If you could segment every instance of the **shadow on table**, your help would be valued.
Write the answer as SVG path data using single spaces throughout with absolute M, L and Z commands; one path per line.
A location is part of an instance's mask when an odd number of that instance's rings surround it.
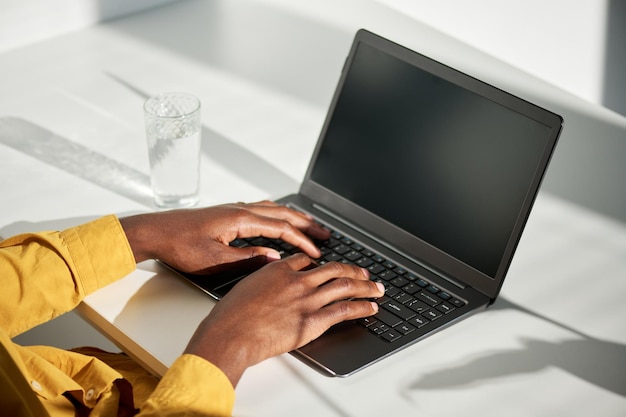
M 523 348 L 503 350 L 489 352 L 462 365 L 455 365 L 449 368 L 425 374 L 410 384 L 408 388 L 414 390 L 434 390 L 473 385 L 490 380 L 517 375 L 534 373 L 550 367 L 557 367 L 589 383 L 626 398 L 626 373 L 623 366 L 626 361 L 626 345 L 592 337 L 528 310 L 501 297 L 491 309 L 500 310 L 513 309 L 526 313 L 576 334 L 580 338 L 554 342 L 547 342 L 539 339 L 527 338 L 522 339 Z
M 27 120 L 15 117 L 1 117 L 0 122 L 0 143 L 37 159 L 44 163 L 90 182 L 117 194 L 124 196 L 146 207 L 153 207 L 152 192 L 148 175 L 85 146 L 70 140 Z M 208 128 L 203 127 L 202 151 L 234 175 L 249 183 L 253 184 L 260 189 L 267 190 L 271 197 L 277 198 L 297 190 L 298 182 L 252 152 Z M 117 81 L 144 97 L 148 96 L 125 82 L 112 76 Z
M 61 170 L 95 184 L 146 206 L 152 206 L 152 197 L 149 176 L 139 171 L 80 144 L 70 140 L 29 121 L 15 117 L 1 117 L 0 122 L 0 144 L 3 144 Z

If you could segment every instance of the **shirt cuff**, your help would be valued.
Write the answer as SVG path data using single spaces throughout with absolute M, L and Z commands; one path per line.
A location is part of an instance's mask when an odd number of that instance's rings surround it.
M 61 232 L 79 281 L 83 288 L 84 294 L 88 294 L 131 273 L 136 267 L 135 259 L 128 241 L 121 225 L 117 217 L 112 214 L 93 221 Z
M 166 373 L 151 396 L 143 405 L 140 416 L 156 415 L 163 416 L 176 415 L 211 416 L 231 416 L 235 399 L 235 392 L 229 380 L 219 368 L 198 356 L 190 354 L 184 354 L 175 361 Z

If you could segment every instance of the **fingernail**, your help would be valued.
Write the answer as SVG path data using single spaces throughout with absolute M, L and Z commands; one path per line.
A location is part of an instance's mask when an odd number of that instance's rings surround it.
M 370 276 L 370 271 L 365 268 L 361 268 L 362 272 L 363 273 L 365 277 L 369 278 Z
M 385 292 L 385 288 L 383 284 L 379 282 L 376 282 L 376 284 L 379 289 L 381 293 L 384 293 Z
M 376 302 L 370 302 L 371 305 L 373 310 L 376 312 L 378 312 L 379 306 Z
M 279 252 L 275 251 L 271 250 L 273 251 L 269 251 L 266 255 L 266 259 L 267 257 L 268 261 L 273 261 L 280 260 L 281 258 L 281 256 Z

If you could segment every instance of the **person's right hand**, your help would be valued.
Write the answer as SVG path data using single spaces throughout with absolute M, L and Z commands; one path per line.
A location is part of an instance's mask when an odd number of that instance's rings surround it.
M 333 325 L 342 321 L 374 315 L 378 310 L 378 304 L 364 299 L 381 297 L 385 292 L 382 284 L 370 281 L 368 272 L 356 266 L 339 263 L 330 263 L 311 269 L 306 269 L 312 262 L 305 254 L 298 254 L 282 260 L 270 263 L 237 284 L 214 308 L 199 326 L 189 343 L 185 352 L 203 357 L 221 369 L 235 387 L 246 368 L 270 357 L 296 349 L 318 337 Z

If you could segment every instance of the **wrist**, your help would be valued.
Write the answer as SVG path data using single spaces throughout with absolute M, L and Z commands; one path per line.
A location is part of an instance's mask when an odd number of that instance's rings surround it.
M 250 338 L 244 337 L 239 337 L 231 332 L 222 331 L 209 324 L 206 319 L 199 326 L 185 349 L 184 353 L 201 357 L 220 369 L 226 376 L 234 387 L 236 387 L 245 370 L 257 362 L 250 359 L 250 354 L 254 348 L 250 346 Z
M 155 244 L 158 240 L 156 230 L 151 225 L 150 217 L 154 214 L 140 214 L 119 219 L 134 256 L 137 263 L 150 259 L 156 258 Z

